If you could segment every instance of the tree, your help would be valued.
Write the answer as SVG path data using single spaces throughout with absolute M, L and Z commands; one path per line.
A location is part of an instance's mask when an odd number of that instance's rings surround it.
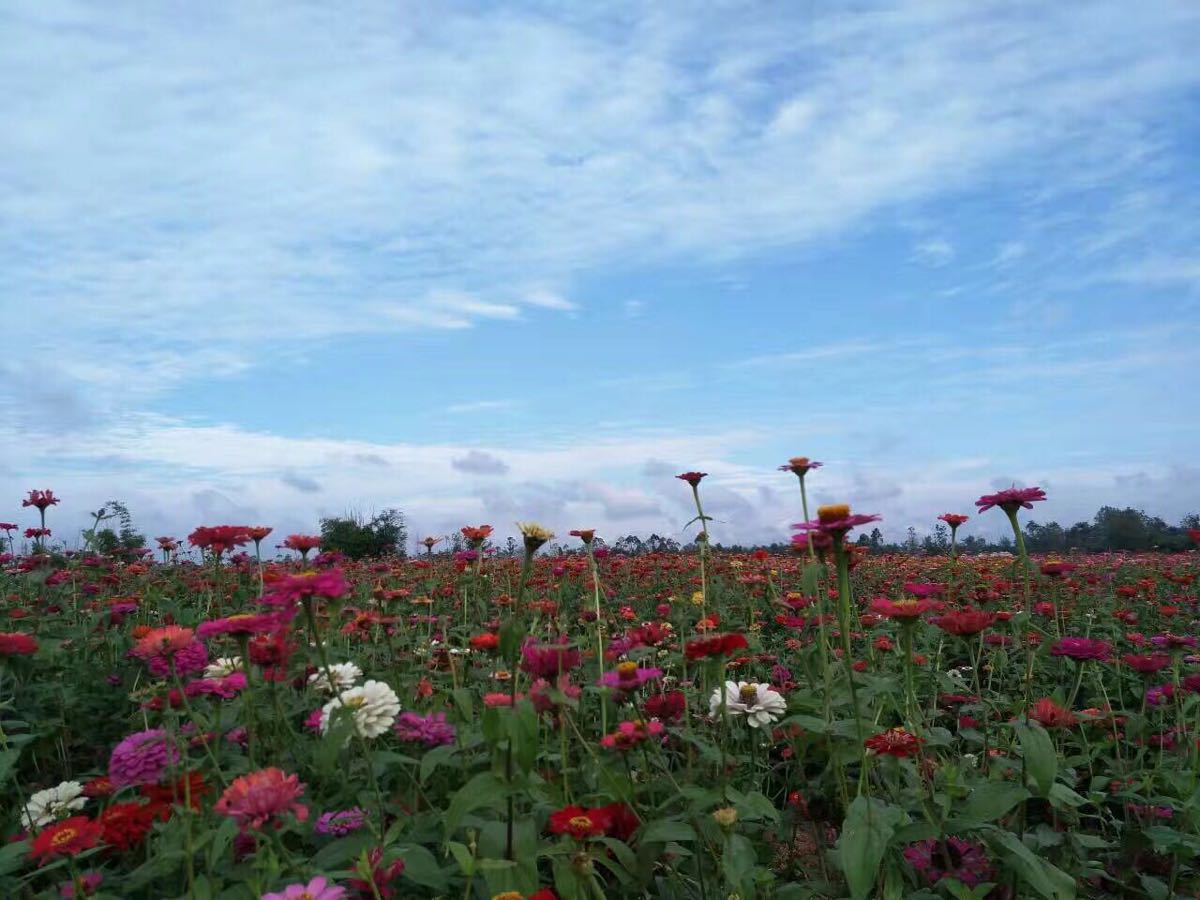
M 339 552 L 352 559 L 394 555 L 403 557 L 406 553 L 407 529 L 403 513 L 397 508 L 388 508 L 366 520 L 359 512 L 348 512 L 345 516 L 324 518 L 320 522 L 322 552 Z
M 82 531 L 86 548 L 98 553 L 110 555 L 122 550 L 136 550 L 145 546 L 146 538 L 134 526 L 131 513 L 123 502 L 116 500 L 110 500 L 97 511 L 91 514 L 94 520 L 92 528 Z M 111 527 L 99 528 L 100 522 L 117 519 L 117 530 Z

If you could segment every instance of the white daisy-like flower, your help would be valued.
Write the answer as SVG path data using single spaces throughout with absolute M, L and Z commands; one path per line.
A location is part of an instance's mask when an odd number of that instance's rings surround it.
M 244 670 L 243 663 L 240 656 L 233 657 L 224 657 L 218 658 L 208 664 L 205 669 L 203 674 L 205 678 L 221 678 L 229 676 L 235 672 Z
M 82 784 L 74 781 L 65 781 L 54 787 L 38 791 L 31 795 L 21 816 L 25 828 L 41 827 L 64 817 L 70 813 L 83 807 L 88 799 L 82 795 Z
M 394 690 L 383 682 L 369 680 L 362 685 L 345 690 L 335 699 L 324 705 L 321 720 L 321 732 L 326 733 L 335 710 L 344 707 L 353 711 L 355 729 L 359 735 L 365 738 L 373 738 L 383 734 L 393 725 L 401 709 L 398 697 Z
M 754 728 L 770 724 L 778 720 L 786 710 L 786 702 L 782 695 L 763 684 L 727 681 L 724 687 L 724 698 L 727 715 L 743 715 L 747 717 L 747 724 Z M 716 688 L 710 699 L 710 714 L 715 715 L 719 714 L 722 706 L 722 688 Z
M 308 684 L 320 691 L 329 694 L 342 691 L 353 686 L 358 679 L 363 675 L 361 668 L 351 662 L 330 665 L 328 674 L 323 667 L 309 677 Z M 330 688 L 329 681 L 330 674 L 334 681 L 334 687 Z

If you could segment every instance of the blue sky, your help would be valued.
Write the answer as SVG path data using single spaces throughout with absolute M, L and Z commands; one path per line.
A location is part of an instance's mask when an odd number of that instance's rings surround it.
M 107 498 L 122 498 L 155 535 L 234 520 L 312 531 L 319 515 L 400 505 L 420 533 L 534 517 L 555 528 L 682 535 L 690 497 L 672 473 L 702 468 L 717 540 L 774 540 L 798 517 L 794 482 L 773 467 L 795 453 L 824 460 L 813 494 L 881 514 L 893 535 L 1010 483 L 1043 484 L 1051 495 L 1038 517 L 1074 521 L 1105 503 L 1137 505 L 1172 520 L 1200 508 L 1200 406 L 1191 387 L 1200 355 L 1200 9 L 1190 3 L 914 3 L 653 5 L 322 3 L 96 3 L 19 0 L 0 9 L 0 483 L 14 503 L 30 487 L 52 487 L 66 499 L 54 512 L 64 537 Z

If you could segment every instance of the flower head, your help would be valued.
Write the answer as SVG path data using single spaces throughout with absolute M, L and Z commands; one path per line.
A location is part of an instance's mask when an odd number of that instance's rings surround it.
M 22 501 L 22 507 L 34 507 L 43 512 L 51 505 L 55 505 L 60 503 L 60 499 L 55 496 L 52 490 L 29 490 L 27 498 Z
M 323 813 L 314 824 L 314 831 L 319 834 L 341 837 L 358 830 L 365 826 L 367 821 L 367 813 L 359 807 L 354 807 L 346 810 L 334 811 Z
M 554 537 L 554 533 L 535 522 L 519 522 L 515 524 L 523 536 L 526 552 L 531 554 Z
M 691 471 L 680 474 L 675 477 L 686 482 L 694 488 L 696 488 L 704 477 L 709 473 Z
M 33 636 L 18 632 L 0 632 L 0 656 L 31 655 L 38 650 L 39 644 Z
M 748 642 L 743 635 L 736 633 L 728 633 L 687 641 L 684 648 L 686 659 L 692 660 L 731 655 L 737 650 L 748 647 Z
M 615 669 L 604 673 L 599 681 L 601 685 L 614 688 L 620 691 L 632 691 L 651 681 L 658 680 L 663 674 L 663 670 L 659 668 L 641 668 L 634 662 L 622 662 L 617 665 Z
M 960 514 L 946 513 L 936 517 L 940 520 L 946 523 L 953 530 L 962 525 L 969 520 L 969 516 Z
M 817 519 L 792 525 L 794 530 L 803 531 L 816 531 L 834 538 L 843 536 L 854 527 L 881 520 L 878 514 L 853 514 L 849 505 L 845 504 L 819 506 Z
M 122 739 L 114 748 L 110 756 L 109 767 L 109 780 L 117 787 L 158 782 L 167 768 L 178 763 L 180 755 L 164 729 L 156 728 L 133 733 Z
M 913 622 L 935 606 L 934 602 L 927 599 L 905 598 L 896 602 L 883 597 L 873 600 L 870 607 L 871 611 L 888 618 L 906 622 Z
M 576 668 L 581 663 L 581 655 L 579 651 L 571 648 L 565 644 L 541 644 L 531 638 L 525 642 L 521 650 L 522 657 L 521 666 L 522 670 L 536 677 L 550 679 Z
M 786 702 L 782 695 L 764 684 L 726 681 L 723 690 L 719 688 L 715 689 L 710 699 L 710 715 L 717 715 L 721 710 L 723 700 L 727 716 L 745 715 L 750 727 L 757 728 L 777 721 L 786 711 Z
M 307 807 L 299 803 L 298 799 L 305 791 L 296 774 L 289 775 L 277 768 L 269 767 L 236 778 L 223 793 L 213 808 L 217 813 L 233 818 L 242 830 L 257 829 L 289 812 L 300 821 L 305 821 L 309 815 Z
M 280 892 L 274 892 L 263 894 L 260 900 L 342 900 L 346 895 L 346 889 L 336 885 L 323 876 L 318 876 L 305 884 L 298 883 L 289 885 Z
M 866 739 L 864 743 L 867 749 L 881 755 L 890 755 L 899 758 L 914 756 L 925 741 L 902 727 L 896 727 Z
M 1076 723 L 1076 717 L 1070 710 L 1063 707 L 1050 698 L 1042 698 L 1036 702 L 1030 710 L 1029 717 L 1048 729 L 1065 728 L 1073 727 Z
M 788 462 L 778 467 L 780 471 L 790 471 L 799 477 L 803 477 L 809 471 L 816 468 L 822 467 L 823 463 L 808 458 L 803 456 L 789 458 Z
M 951 836 L 942 841 L 935 838 L 930 838 L 907 847 L 903 853 L 905 858 L 929 885 L 934 885 L 945 878 L 951 878 L 971 888 L 994 880 L 994 872 L 982 845 Z
M 321 692 L 328 694 L 338 693 L 352 686 L 363 674 L 362 668 L 351 662 L 331 664 L 327 673 L 323 667 L 308 677 L 308 684 Z M 330 675 L 334 683 L 330 686 Z
M 1110 658 L 1112 651 L 1112 645 L 1105 641 L 1081 637 L 1065 637 L 1056 642 L 1051 649 L 1051 656 L 1066 656 L 1078 661 L 1091 660 L 1103 661 Z
M 610 811 L 604 807 L 586 809 L 582 807 L 571 805 L 563 808 L 551 814 L 548 825 L 550 832 L 554 834 L 566 834 L 581 842 L 590 838 L 602 836 L 606 833 L 611 816 Z
M 291 534 L 286 537 L 282 544 L 283 548 L 290 549 L 305 554 L 320 547 L 322 538 L 319 536 L 313 535 Z
M 75 816 L 50 826 L 37 834 L 30 845 L 30 856 L 43 865 L 58 856 L 74 856 L 96 845 L 101 838 L 101 825 L 85 816 Z
M 979 512 L 984 512 L 994 507 L 998 507 L 1009 514 L 1014 514 L 1018 508 L 1032 509 L 1032 503 L 1046 500 L 1045 491 L 1039 487 L 1023 488 L 1014 487 L 1010 488 L 991 495 L 983 495 L 975 503 Z
M 995 613 L 977 609 L 966 608 L 945 613 L 932 619 L 933 623 L 947 633 L 962 637 L 967 637 L 980 633 L 992 624 L 996 618 Z
M 456 737 L 456 731 L 453 725 L 446 721 L 446 713 L 438 712 L 426 716 L 412 711 L 404 711 L 398 718 L 393 729 L 400 740 L 421 744 L 429 748 L 454 744 Z
M 32 794 L 26 803 L 21 816 L 23 824 L 30 829 L 43 826 L 60 818 L 72 811 L 82 808 L 87 802 L 82 785 L 75 781 L 65 781 L 54 787 L 38 791 Z
M 388 684 L 374 680 L 369 680 L 361 686 L 350 688 L 322 707 L 321 732 L 325 733 L 336 710 L 344 708 L 352 712 L 356 733 L 365 738 L 375 738 L 386 732 L 393 724 L 401 708 L 397 694 Z

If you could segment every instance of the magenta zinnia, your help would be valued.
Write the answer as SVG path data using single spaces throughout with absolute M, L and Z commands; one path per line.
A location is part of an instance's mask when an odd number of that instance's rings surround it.
M 991 495 L 983 495 L 975 502 L 979 512 L 983 512 L 995 507 L 999 507 L 1007 513 L 1012 514 L 1019 508 L 1032 509 L 1032 503 L 1046 500 L 1045 491 L 1039 487 L 1023 488 L 1014 487 L 1010 488 Z
M 166 769 L 177 764 L 180 758 L 179 751 L 169 739 L 165 730 L 160 728 L 138 732 L 127 736 L 114 747 L 109 760 L 109 780 L 118 787 L 157 783 Z

